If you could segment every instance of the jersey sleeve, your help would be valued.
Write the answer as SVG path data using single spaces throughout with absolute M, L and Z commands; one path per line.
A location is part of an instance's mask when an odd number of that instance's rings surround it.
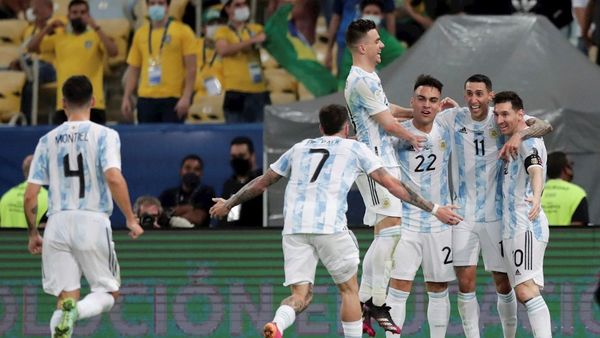
M 369 116 L 372 116 L 389 109 L 389 107 L 385 104 L 386 100 L 385 95 L 382 88 L 379 83 L 372 79 L 365 77 L 363 77 L 356 81 L 355 89 L 357 97 L 359 97 L 362 105 L 366 110 Z
M 197 53 L 197 49 L 198 45 L 194 34 L 190 27 L 187 25 L 183 25 L 182 36 L 183 55 L 185 56 L 192 55 L 196 55 Z
M 451 108 L 440 112 L 436 116 L 435 120 L 443 130 L 450 130 L 453 128 L 459 108 Z
M 291 159 L 294 148 L 291 148 L 282 155 L 277 161 L 270 165 L 270 168 L 278 174 L 285 177 L 288 177 L 291 171 Z
M 369 174 L 378 169 L 384 166 L 381 160 L 376 154 L 363 143 L 355 141 L 354 147 L 355 153 L 358 159 L 359 169 L 363 171 L 367 174 Z
M 214 40 L 216 41 L 220 40 L 224 40 L 230 43 L 230 28 L 227 26 L 223 25 L 218 28 L 217 29 L 215 33 Z
M 30 171 L 28 177 L 28 182 L 41 185 L 49 185 L 48 150 L 47 143 L 49 138 L 43 137 L 38 143 L 35 150 L 32 162 L 30 166 Z
M 103 138 L 100 141 L 100 152 L 99 157 L 102 170 L 104 172 L 111 168 L 115 168 L 121 170 L 120 142 L 119 134 L 115 131 L 107 128 L 107 131 Z
M 541 157 L 538 149 L 533 139 L 522 142 L 521 149 L 520 153 L 523 154 L 524 159 L 523 163 L 528 174 L 531 167 L 538 167 L 543 168 L 542 158 Z

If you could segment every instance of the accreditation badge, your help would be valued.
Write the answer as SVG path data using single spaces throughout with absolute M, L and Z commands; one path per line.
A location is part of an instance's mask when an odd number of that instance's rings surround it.
M 249 66 L 249 69 L 250 77 L 253 83 L 258 83 L 262 82 L 262 77 L 263 77 L 262 73 L 262 69 L 260 64 L 256 62 L 250 62 L 248 66 Z
M 162 69 L 160 63 L 156 60 L 150 60 L 150 62 L 148 68 L 148 82 L 149 86 L 156 86 L 160 84 L 161 83 L 162 73 Z
M 204 86 L 208 95 L 212 96 L 216 96 L 221 94 L 222 90 L 222 86 L 220 82 L 216 77 L 212 76 L 204 79 Z

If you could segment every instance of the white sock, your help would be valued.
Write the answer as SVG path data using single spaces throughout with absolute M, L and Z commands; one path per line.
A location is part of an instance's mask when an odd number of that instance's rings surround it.
M 450 315 L 450 303 L 448 294 L 448 290 L 439 293 L 433 292 L 428 292 L 429 301 L 428 305 L 427 314 L 430 331 L 430 337 L 433 338 L 441 337 L 441 338 L 445 337 Z
M 460 316 L 462 320 L 462 324 L 466 338 L 480 338 L 479 325 L 479 320 L 480 310 L 479 306 L 475 292 L 466 293 L 458 292 L 457 303 Z
M 535 338 L 547 338 L 552 337 L 551 326 L 551 320 L 549 310 L 544 300 L 541 295 L 529 300 L 525 303 L 531 327 Z
M 346 322 L 342 321 L 343 330 L 345 338 L 362 338 L 362 320 L 357 320 L 359 321 L 350 322 Z
M 285 329 L 286 329 L 294 323 L 296 315 L 294 310 L 291 306 L 287 305 L 281 305 L 277 310 L 274 317 L 273 321 L 277 326 L 282 335 Z
M 52 315 L 51 320 L 50 318 L 50 322 L 51 338 L 54 334 L 54 331 L 60 322 L 62 315 L 62 310 L 55 310 Z
M 386 304 L 391 307 L 390 312 L 391 317 L 394 322 L 398 327 L 402 328 L 405 321 L 406 313 L 406 305 L 410 292 L 401 291 L 390 287 L 388 293 L 386 300 Z M 386 337 L 392 337 L 396 338 L 401 336 L 400 335 L 391 333 L 392 332 L 386 332 Z
M 505 295 L 498 293 L 497 305 L 497 309 L 502 325 L 504 336 L 506 338 L 513 338 L 516 336 L 517 326 L 517 304 L 516 297 L 514 292 L 511 288 L 511 292 Z
M 84 298 L 78 302 L 77 302 L 78 320 L 84 319 L 95 316 L 99 315 L 110 310 L 114 304 L 114 298 L 111 294 L 104 292 L 92 292 Z
M 362 264 L 362 270 L 361 281 L 359 289 L 359 298 L 360 302 L 365 303 L 372 297 L 372 264 L 371 264 L 374 245 L 374 240 L 371 245 L 365 254 Z
M 400 226 L 394 226 L 381 230 L 372 243 L 373 250 L 371 262 L 372 270 L 371 279 L 373 303 L 376 306 L 382 306 L 385 302 L 387 289 L 389 281 L 389 275 L 393 258 L 393 253 L 395 249 L 396 245 L 400 238 Z

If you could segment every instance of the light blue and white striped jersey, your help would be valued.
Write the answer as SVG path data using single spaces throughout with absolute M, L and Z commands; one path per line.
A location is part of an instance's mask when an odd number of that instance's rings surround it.
M 518 158 L 504 164 L 503 197 L 504 195 L 503 208 L 504 215 L 503 220 L 503 239 L 510 239 L 514 238 L 516 234 L 527 230 L 532 231 L 536 239 L 540 241 L 547 242 L 549 238 L 549 231 L 547 218 L 542 208 L 536 220 L 529 221 L 528 214 L 532 205 L 524 199 L 533 196 L 530 177 L 528 173 L 528 168 L 538 166 L 543 168 L 543 180 L 545 183 L 547 154 L 544 142 L 541 138 L 531 138 L 523 141 L 518 152 Z
M 100 212 L 111 215 L 113 207 L 112 196 L 103 173 L 110 168 L 121 169 L 120 140 L 117 132 L 111 129 L 89 121 L 78 122 L 66 122 L 50 131 L 40 139 L 35 151 L 28 180 L 29 182 L 41 185 L 49 185 L 48 194 L 48 215 L 67 210 L 84 210 Z
M 402 122 L 403 127 L 414 134 L 427 137 L 427 141 L 420 151 L 415 151 L 414 147 L 403 140 L 394 137 L 394 144 L 400 164 L 403 180 L 425 199 L 441 205 L 449 205 L 451 200 L 448 179 L 448 170 L 451 152 L 451 132 L 434 121 L 431 132 L 427 134 L 414 127 L 412 120 Z M 425 233 L 439 232 L 447 229 L 448 225 L 443 223 L 430 213 L 408 203 L 403 203 L 402 226 L 406 230 Z
M 346 213 L 347 209 L 347 194 L 358 175 L 362 172 L 369 174 L 382 166 L 381 160 L 364 144 L 356 141 L 333 136 L 325 136 L 315 139 L 306 139 L 296 144 L 269 167 L 278 174 L 289 178 L 284 197 L 284 225 L 283 234 L 305 233 L 318 234 L 328 234 L 340 232 L 347 229 Z
M 481 122 L 473 120 L 467 107 L 449 109 L 439 113 L 435 120 L 446 128 L 450 128 L 452 135 L 452 196 L 455 205 L 461 207 L 457 211 L 466 221 L 477 222 L 491 222 L 500 220 L 502 209 L 501 174 L 502 160 L 498 159 L 499 151 L 505 142 L 505 138 L 500 132 L 494 120 L 493 108 L 489 108 L 487 118 Z
M 374 120 L 373 115 L 389 109 L 389 103 L 382 87 L 381 82 L 378 76 L 375 72 L 370 73 L 356 66 L 352 66 L 346 81 L 346 85 L 344 93 L 346 101 L 350 114 L 350 118 L 356 132 L 357 140 L 364 143 L 381 158 L 385 167 L 397 167 L 398 165 L 391 142 L 382 126 L 381 126 Z

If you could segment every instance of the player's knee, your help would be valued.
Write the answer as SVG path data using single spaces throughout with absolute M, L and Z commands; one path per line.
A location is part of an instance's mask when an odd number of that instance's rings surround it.
M 426 282 L 426 288 L 428 292 L 432 292 L 436 293 L 443 292 L 448 289 L 448 284 L 444 282 Z
M 456 267 L 455 269 L 458 281 L 459 287 L 459 291 L 465 293 L 474 292 L 476 288 L 476 282 L 475 273 L 472 272 L 470 268 L 460 267 Z
M 540 295 L 539 288 L 532 280 L 520 284 L 515 287 L 515 292 L 517 299 L 520 303 L 524 304 L 531 299 L 536 297 Z

